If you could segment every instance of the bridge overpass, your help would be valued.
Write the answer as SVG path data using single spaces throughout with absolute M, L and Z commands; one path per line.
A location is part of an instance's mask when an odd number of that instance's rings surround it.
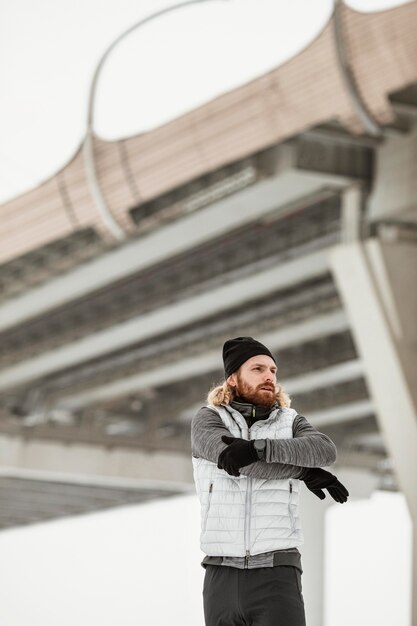
M 230 336 L 252 335 L 268 345 L 278 356 L 278 377 L 293 399 L 293 407 L 337 443 L 338 459 L 332 470 L 348 486 L 352 498 L 368 497 L 374 489 L 402 490 L 414 522 L 417 518 L 416 326 L 417 292 L 417 70 L 415 66 L 417 2 L 379 13 L 362 15 L 342 5 L 316 40 L 298 55 L 266 75 L 146 134 L 111 144 L 94 139 L 99 179 L 113 217 L 125 233 L 124 241 L 116 241 L 95 208 L 87 184 L 81 150 L 67 166 L 42 185 L 0 207 L 2 221 L 0 327 L 0 529 L 193 491 L 189 421 L 212 385 L 222 381 L 221 345 Z M 306 523 L 304 562 L 322 563 L 325 503 L 313 502 L 307 494 L 304 503 Z M 315 614 L 320 615 L 322 579 L 317 575 L 308 592 L 319 598 Z M 375 133 L 358 112 L 358 106 L 373 121 Z M 414 572 L 417 564 L 417 536 L 414 530 Z

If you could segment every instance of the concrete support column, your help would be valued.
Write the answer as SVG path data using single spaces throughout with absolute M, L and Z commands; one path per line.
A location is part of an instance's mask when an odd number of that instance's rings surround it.
M 397 481 L 406 499 L 415 528 L 417 524 L 417 384 L 416 375 L 417 353 L 416 329 L 417 309 L 417 246 L 399 241 L 388 243 L 371 238 L 363 242 L 357 241 L 338 246 L 332 249 L 329 255 L 329 262 L 346 309 L 357 348 L 364 365 L 368 387 L 376 411 L 376 415 L 385 444 L 393 463 Z M 412 624 L 417 626 L 417 550 L 414 545 Z
M 304 599 L 308 626 L 323 626 L 324 622 L 326 574 L 325 569 L 325 549 L 326 515 L 327 510 L 334 506 L 345 506 L 345 504 L 336 503 L 331 497 L 327 490 L 323 490 L 327 497 L 322 501 L 305 487 L 301 481 L 300 515 L 305 542 L 300 548 L 302 558 L 303 574 L 302 579 Z M 336 464 L 325 469 L 336 475 L 349 491 L 349 501 L 369 498 L 377 487 L 378 477 L 366 471 L 340 467 Z
M 305 540 L 304 544 L 299 548 L 302 558 L 303 573 L 302 577 L 303 595 L 308 626 L 323 626 L 324 621 L 324 556 L 325 534 L 325 516 L 327 508 L 331 505 L 331 499 L 328 493 L 323 501 L 318 498 L 307 489 L 301 481 L 300 513 L 302 528 Z
M 412 585 L 411 594 L 412 600 L 412 619 L 411 626 L 417 626 L 417 521 L 413 518 L 413 548 L 412 546 L 413 554 L 413 558 Z

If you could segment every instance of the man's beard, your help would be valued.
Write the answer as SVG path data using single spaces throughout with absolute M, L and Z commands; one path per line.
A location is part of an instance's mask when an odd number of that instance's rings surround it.
M 261 390 L 262 385 L 257 388 L 253 387 L 244 381 L 238 373 L 237 378 L 237 385 L 235 388 L 235 392 L 237 396 L 250 403 L 262 406 L 268 407 L 273 405 L 275 401 L 275 386 L 271 392 Z M 272 388 L 270 384 L 266 384 L 263 386 Z

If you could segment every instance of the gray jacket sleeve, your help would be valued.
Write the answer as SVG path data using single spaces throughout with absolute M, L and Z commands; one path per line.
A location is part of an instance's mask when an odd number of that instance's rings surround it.
M 218 458 L 220 454 L 228 445 L 221 440 L 222 435 L 233 436 L 224 424 L 221 418 L 216 411 L 207 407 L 202 407 L 193 417 L 191 424 L 191 447 L 193 456 L 203 458 L 217 464 Z M 306 469 L 292 464 L 286 464 L 278 462 L 267 462 L 260 460 L 239 469 L 242 475 L 263 479 L 268 479 L 301 478 Z
M 293 421 L 293 439 L 266 439 L 266 450 L 265 459 L 267 463 L 288 463 L 304 467 L 325 467 L 335 463 L 337 456 L 337 449 L 333 441 L 326 435 L 320 432 L 308 422 L 306 418 L 298 414 Z

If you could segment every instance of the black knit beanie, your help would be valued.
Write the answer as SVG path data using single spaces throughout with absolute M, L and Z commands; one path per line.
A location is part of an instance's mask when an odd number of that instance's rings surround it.
M 270 356 L 276 364 L 275 358 L 265 345 L 251 337 L 239 337 L 225 341 L 223 347 L 223 360 L 226 379 L 242 365 L 246 361 L 252 357 L 257 355 L 264 354 Z

